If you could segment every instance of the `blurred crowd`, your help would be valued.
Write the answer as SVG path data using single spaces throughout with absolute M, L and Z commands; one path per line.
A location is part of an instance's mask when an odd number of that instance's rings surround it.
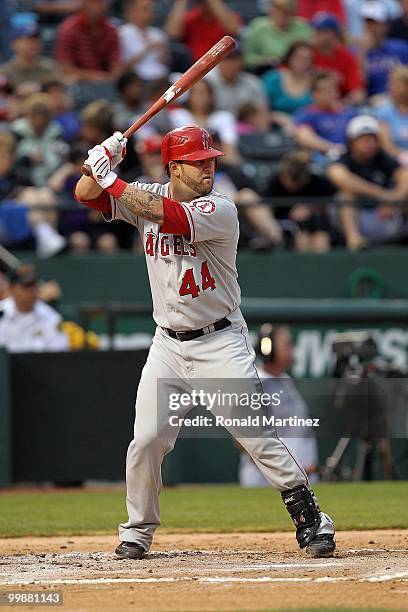
M 406 202 L 408 194 L 408 0 L 220 0 L 1 0 L 0 7 L 0 243 L 10 249 L 37 249 L 38 255 L 48 257 L 64 250 L 77 255 L 93 250 L 110 255 L 122 249 L 140 250 L 140 242 L 133 228 L 122 223 L 105 226 L 99 214 L 75 203 L 72 192 L 88 149 L 118 130 L 125 131 L 170 85 L 174 80 L 226 33 L 239 40 L 238 48 L 206 77 L 137 132 L 130 142 L 120 172 L 125 181 L 166 182 L 160 155 L 162 136 L 170 129 L 191 123 L 208 128 L 225 154 L 216 173 L 215 189 L 232 197 L 238 206 L 241 224 L 240 249 L 292 248 L 302 251 L 324 252 L 336 245 L 355 250 L 376 243 L 405 242 L 408 235 Z

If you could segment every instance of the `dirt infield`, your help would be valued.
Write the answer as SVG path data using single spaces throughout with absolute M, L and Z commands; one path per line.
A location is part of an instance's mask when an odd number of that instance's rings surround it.
M 408 530 L 381 531 L 342 532 L 338 534 L 338 548 L 333 559 L 308 560 L 295 546 L 293 534 L 178 534 L 158 533 L 151 553 L 142 561 L 116 560 L 112 552 L 117 542 L 115 537 L 102 536 L 5 539 L 0 540 L 0 591 L 23 588 L 43 592 L 50 589 L 62 589 L 64 593 L 64 612 L 68 610 L 257 610 L 277 608 L 339 606 L 408 609 Z

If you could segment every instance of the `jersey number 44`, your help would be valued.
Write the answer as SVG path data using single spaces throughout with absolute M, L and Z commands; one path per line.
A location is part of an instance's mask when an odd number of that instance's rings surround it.
M 215 280 L 211 274 L 208 267 L 207 261 L 204 261 L 201 266 L 201 288 L 197 283 L 194 274 L 194 268 L 190 268 L 185 271 L 179 291 L 179 296 L 185 296 L 190 295 L 194 298 L 198 297 L 201 290 L 204 291 L 208 289 L 212 291 L 216 288 L 216 284 Z

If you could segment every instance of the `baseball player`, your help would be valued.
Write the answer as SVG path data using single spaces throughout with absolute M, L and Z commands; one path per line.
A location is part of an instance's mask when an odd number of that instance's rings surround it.
M 232 200 L 212 190 L 217 159 L 222 153 L 214 148 L 210 134 L 202 128 L 186 126 L 169 132 L 162 142 L 162 160 L 170 180 L 165 184 L 126 183 L 113 172 L 124 156 L 126 139 L 118 132 L 88 152 L 87 163 L 93 177 L 81 177 L 76 186 L 75 197 L 87 206 L 101 211 L 107 222 L 118 218 L 136 226 L 143 241 L 153 301 L 153 315 L 157 327 L 137 391 L 134 437 L 128 448 L 126 467 L 128 521 L 119 526 L 120 545 L 116 549 L 117 557 L 141 559 L 150 548 L 154 532 L 159 525 L 159 495 L 161 488 L 161 466 L 163 458 L 174 446 L 180 428 L 161 425 L 166 422 L 168 407 L 158 401 L 158 383 L 164 379 L 181 380 L 229 378 L 243 381 L 257 378 L 255 367 L 255 353 L 249 342 L 247 327 L 240 310 L 240 289 L 237 281 L 236 254 L 239 229 L 236 206 Z M 295 525 L 298 544 L 314 557 L 332 556 L 335 546 L 333 521 L 319 507 L 304 470 L 278 436 L 265 436 L 261 428 L 249 437 L 241 437 L 238 429 L 227 427 L 253 459 L 267 480 L 278 490 Z

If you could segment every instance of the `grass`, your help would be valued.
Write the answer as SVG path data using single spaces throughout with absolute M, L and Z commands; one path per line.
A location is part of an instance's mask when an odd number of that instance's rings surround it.
M 245 490 L 235 486 L 181 486 L 163 490 L 161 495 L 162 525 L 168 532 L 258 532 L 293 531 L 293 526 L 278 494 L 269 488 Z M 125 497 L 124 492 L 118 491 L 79 490 L 75 491 L 41 492 L 0 492 L 0 537 L 25 536 L 77 535 L 81 534 L 114 533 L 118 522 L 126 520 Z M 322 484 L 314 487 L 322 508 L 334 518 L 338 530 L 408 528 L 408 482 L 375 482 L 362 483 Z

